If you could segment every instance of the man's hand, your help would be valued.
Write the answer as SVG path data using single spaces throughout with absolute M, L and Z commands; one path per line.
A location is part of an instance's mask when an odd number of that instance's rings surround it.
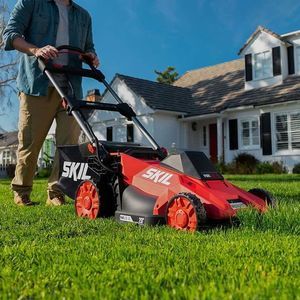
M 36 57 L 41 57 L 45 59 L 53 59 L 58 57 L 58 51 L 55 47 L 48 45 L 47 46 L 40 48 L 34 48 L 30 49 L 31 53 Z
M 97 68 L 100 64 L 99 60 L 96 54 L 92 52 L 88 52 L 84 54 L 83 57 L 84 57 L 91 61 L 92 62 L 93 66 Z

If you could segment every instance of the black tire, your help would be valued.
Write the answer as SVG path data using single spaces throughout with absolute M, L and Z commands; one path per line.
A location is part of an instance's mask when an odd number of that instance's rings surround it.
M 117 204 L 113 185 L 110 179 L 105 178 L 100 181 L 96 183 L 90 180 L 84 181 L 79 185 L 76 192 L 75 207 L 75 211 L 78 216 L 87 217 L 93 219 L 99 217 L 109 217 L 114 216 L 116 210 Z M 92 189 L 86 191 L 83 189 L 84 196 L 78 197 L 81 192 L 81 186 L 86 185 Z M 90 203 L 88 202 L 87 207 L 84 207 L 85 203 L 83 199 L 84 197 L 89 199 Z
M 180 228 L 173 226 L 170 223 L 170 218 L 171 218 L 170 214 L 170 210 L 169 210 L 175 200 L 179 198 L 183 198 L 187 200 L 192 206 L 194 210 L 196 217 L 197 222 L 195 230 L 199 231 L 199 230 L 203 229 L 207 219 L 206 212 L 206 211 L 203 204 L 199 198 L 195 195 L 191 193 L 181 193 L 174 195 L 169 201 L 167 207 L 165 216 L 166 224 L 169 226 L 179 229 L 186 230 L 191 230 L 187 228 Z
M 117 201 L 116 196 L 114 190 L 114 183 L 112 179 L 111 178 L 107 180 L 101 180 L 97 185 L 102 201 L 103 199 L 100 212 L 100 217 L 110 217 L 114 216 L 117 206 Z
M 255 189 L 250 189 L 248 192 L 256 196 L 265 201 L 268 206 L 272 208 L 275 208 L 277 204 L 276 201 L 276 200 L 272 194 L 266 190 L 257 188 L 253 188 Z

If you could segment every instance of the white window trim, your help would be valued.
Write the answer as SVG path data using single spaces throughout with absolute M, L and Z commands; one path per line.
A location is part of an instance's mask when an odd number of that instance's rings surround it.
M 277 150 L 276 128 L 276 115 L 299 113 L 300 113 L 300 110 L 288 110 L 286 111 L 277 111 L 272 113 L 272 122 L 271 126 L 272 134 L 272 146 L 274 155 L 300 155 L 300 149 L 294 149 L 296 150 L 291 149 L 290 141 L 290 137 L 289 140 L 289 150 Z M 287 133 L 290 135 L 290 132 Z
M 294 62 L 295 74 L 299 75 L 300 73 L 300 61 L 298 61 L 298 57 L 297 52 L 298 50 L 300 53 L 300 45 L 296 46 L 296 44 L 293 50 L 294 50 Z
M 250 142 L 251 144 L 248 146 L 244 146 L 243 143 L 243 139 L 242 135 L 243 131 L 242 124 L 243 122 L 247 122 L 251 123 L 253 121 L 257 121 L 258 123 L 258 139 L 260 142 L 260 120 L 258 116 L 254 116 L 254 117 L 243 118 L 239 119 L 238 133 L 238 137 L 239 149 L 242 150 L 259 150 L 261 146 L 259 141 L 258 145 L 253 145 L 252 142 L 253 141 L 252 136 L 252 132 L 249 127 L 249 131 L 250 135 L 249 134 Z
M 12 163 L 12 153 L 10 149 L 5 149 L 2 154 L 2 163 L 5 167 L 6 166 Z
M 253 81 L 259 81 L 272 78 L 274 77 L 273 74 L 273 64 L 272 51 L 270 48 L 269 50 L 265 50 L 260 52 L 254 53 L 252 55 L 252 75 Z M 271 74 L 269 76 L 261 77 L 256 77 L 255 66 L 256 58 L 255 60 L 257 54 L 267 53 L 265 52 L 270 52 L 271 58 Z

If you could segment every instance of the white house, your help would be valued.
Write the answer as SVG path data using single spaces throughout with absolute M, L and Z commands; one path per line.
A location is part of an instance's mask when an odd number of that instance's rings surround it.
M 2 178 L 7 176 L 7 167 L 12 164 L 16 164 L 16 152 L 18 144 L 18 138 L 17 133 L 16 131 L 12 132 L 7 132 L 1 131 L 0 136 L 0 178 Z
M 282 161 L 290 170 L 295 163 L 300 161 L 300 31 L 279 35 L 265 28 L 260 26 L 251 36 L 239 52 L 240 59 L 213 66 L 190 71 L 185 74 L 171 86 L 123 75 L 117 74 L 112 81 L 112 86 L 122 99 L 133 107 L 142 123 L 162 146 L 169 148 L 173 147 L 204 151 L 213 161 L 222 158 L 229 163 L 238 153 L 247 152 L 255 156 L 262 161 Z M 98 112 L 91 117 L 94 129 L 100 139 L 146 143 L 140 133 L 132 124 L 116 113 Z M 114 104 L 114 99 L 106 91 L 101 101 Z

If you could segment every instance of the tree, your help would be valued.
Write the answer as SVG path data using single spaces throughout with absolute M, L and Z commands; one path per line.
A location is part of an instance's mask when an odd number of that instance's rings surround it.
M 156 80 L 158 81 L 156 82 L 167 84 L 173 84 L 178 78 L 179 74 L 175 71 L 175 67 L 173 67 L 169 66 L 166 70 L 162 71 L 163 72 L 157 71 L 155 69 L 155 72 L 158 76 Z
M 18 56 L 15 52 L 8 52 L 4 51 L 4 42 L 2 36 L 8 20 L 9 16 L 9 10 L 8 5 L 6 0 L 0 0 L 0 105 L 3 113 L 3 108 L 5 109 L 6 106 L 11 107 L 12 104 L 11 99 L 11 95 L 16 92 L 16 85 L 15 85 L 17 74 Z

